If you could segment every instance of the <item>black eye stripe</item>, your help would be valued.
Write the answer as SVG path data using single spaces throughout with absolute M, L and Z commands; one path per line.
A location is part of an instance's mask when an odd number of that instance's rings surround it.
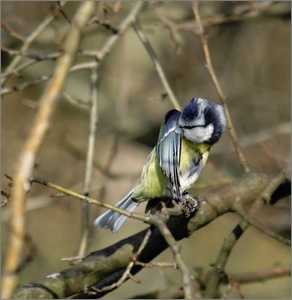
M 187 129 L 191 129 L 199 127 L 203 127 L 202 128 L 206 126 L 203 125 L 195 125 L 191 126 L 183 126 L 183 128 Z

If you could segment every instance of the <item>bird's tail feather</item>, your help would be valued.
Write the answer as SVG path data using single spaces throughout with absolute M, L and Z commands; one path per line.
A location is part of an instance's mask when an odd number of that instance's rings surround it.
M 100 228 L 107 228 L 111 229 L 114 233 L 116 232 L 123 226 L 127 219 L 127 216 L 121 214 L 117 212 L 111 211 L 113 210 L 109 210 L 97 218 L 94 222 L 95 227 Z M 132 199 L 132 196 L 134 189 L 133 189 L 121 200 L 116 204 L 116 207 L 125 210 L 129 212 L 131 212 L 137 207 L 138 203 Z

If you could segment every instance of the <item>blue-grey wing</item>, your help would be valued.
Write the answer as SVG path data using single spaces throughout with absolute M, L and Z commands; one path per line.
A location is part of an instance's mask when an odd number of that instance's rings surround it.
M 161 125 L 160 132 L 156 149 L 156 153 L 158 158 L 159 164 L 164 174 L 167 176 L 171 183 L 173 188 L 173 193 L 174 199 L 179 199 L 181 195 L 180 194 L 179 168 L 180 164 L 181 144 L 182 134 L 182 130 L 177 125 L 177 121 L 180 115 L 180 112 L 176 110 L 171 110 L 165 115 L 165 119 Z

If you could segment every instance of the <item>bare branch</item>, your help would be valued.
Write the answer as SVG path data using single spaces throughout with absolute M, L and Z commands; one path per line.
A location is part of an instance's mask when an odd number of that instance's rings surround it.
M 25 37 L 18 33 L 9 25 L 6 22 L 2 21 L 1 22 L 1 28 L 2 28 L 8 32 L 9 32 L 10 35 L 16 39 L 22 42 L 25 42 Z
M 163 210 L 160 215 L 152 216 L 124 211 L 102 202 L 108 178 L 122 177 L 109 171 L 116 149 L 116 142 L 112 148 L 108 160 L 102 168 L 93 158 L 96 125 L 98 118 L 96 107 L 91 107 L 90 131 L 87 151 L 86 162 L 83 190 L 81 195 L 44 180 L 30 177 L 35 159 L 49 124 L 57 99 L 62 93 L 70 102 L 79 102 L 69 92 L 61 91 L 64 81 L 69 72 L 84 70 L 91 71 L 91 80 L 92 88 L 91 103 L 97 100 L 97 72 L 102 61 L 118 42 L 132 23 L 155 66 L 161 81 L 175 108 L 180 109 L 179 104 L 165 75 L 164 69 L 137 21 L 138 15 L 146 4 L 142 1 L 130 4 L 130 8 L 118 26 L 110 24 L 106 11 L 104 21 L 90 15 L 85 25 L 96 23 L 110 30 L 109 36 L 99 50 L 71 50 L 75 47 L 68 46 L 72 52 L 41 55 L 35 54 L 28 50 L 33 40 L 24 38 L 23 47 L 18 51 L 2 47 L 8 54 L 16 56 L 2 78 L 3 83 L 12 75 L 17 77 L 17 85 L 2 88 L 1 94 L 6 94 L 22 90 L 32 85 L 51 80 L 36 110 L 36 118 L 33 129 L 22 151 L 11 197 L 8 193 L 2 192 L 2 196 L 12 200 L 12 233 L 9 242 L 7 265 L 4 270 L 4 291 L 9 297 L 18 280 L 19 273 L 30 259 L 27 235 L 25 228 L 24 207 L 25 195 L 34 181 L 63 192 L 54 196 L 72 196 L 83 201 L 84 211 L 83 238 L 80 244 L 80 264 L 76 264 L 77 258 L 68 258 L 69 263 L 75 263 L 74 267 L 51 275 L 45 280 L 21 288 L 15 295 L 33 298 L 62 298 L 66 297 L 93 298 L 100 297 L 123 284 L 128 278 L 138 282 L 134 276 L 141 268 L 157 266 L 164 267 L 179 267 L 183 281 L 183 290 L 177 290 L 180 297 L 192 298 L 196 297 L 201 298 L 201 281 L 194 279 L 181 254 L 178 240 L 187 237 L 199 228 L 207 224 L 224 213 L 233 211 L 238 213 L 243 219 L 226 238 L 213 269 L 208 279 L 206 297 L 210 294 L 218 296 L 218 288 L 222 280 L 217 275 L 223 274 L 229 279 L 230 289 L 236 288 L 242 297 L 239 282 L 232 275 L 224 273 L 226 262 L 237 241 L 247 228 L 251 225 L 286 245 L 291 245 L 290 240 L 283 237 L 257 216 L 266 209 L 274 210 L 275 197 L 282 198 L 276 190 L 289 182 L 289 176 L 284 172 L 272 178 L 265 174 L 251 173 L 247 162 L 240 148 L 228 109 L 227 100 L 213 68 L 205 31 L 210 26 L 243 19 L 267 12 L 276 2 L 266 4 L 252 3 L 241 5 L 232 5 L 230 15 L 218 15 L 222 19 L 205 17 L 201 21 L 197 2 L 193 6 L 196 21 L 180 23 L 155 10 L 156 16 L 170 32 L 172 38 L 177 45 L 183 46 L 181 31 L 188 29 L 200 37 L 206 61 L 206 66 L 225 110 L 230 136 L 242 168 L 247 173 L 239 180 L 212 190 L 199 198 L 199 211 L 190 219 L 183 218 L 177 206 Z M 149 229 L 107 248 L 91 254 L 83 260 L 88 243 L 89 224 L 88 219 L 89 203 L 116 211 L 138 221 L 151 225 Z M 61 75 L 47 74 L 25 82 L 18 80 L 21 76 L 21 71 L 39 61 L 59 59 L 57 68 L 61 65 Z M 100 187 L 99 201 L 88 197 L 93 166 L 102 172 Z M 154 257 L 169 247 L 173 255 L 173 263 L 149 263 Z M 247 143 L 256 142 L 264 138 L 269 138 L 274 132 L 285 133 L 289 131 L 286 122 L 284 127 L 278 126 L 276 131 L 271 130 L 268 135 L 253 135 Z M 71 23 L 59 4 L 53 15 L 61 14 Z M 111 13 L 120 9 L 122 2 L 117 2 L 114 8 L 107 6 Z M 82 57 L 81 62 L 70 67 L 73 57 Z M 287 223 L 281 223 L 282 229 L 287 230 Z M 9 28 L 9 34 L 15 35 L 14 29 Z M 36 29 L 39 35 L 45 27 Z M 190 28 L 182 27 L 188 23 Z M 289 213 L 285 210 L 282 216 Z M 81 33 L 76 40 L 77 45 Z M 14 36 L 20 40 L 22 36 Z M 65 62 L 66 54 L 69 59 Z M 87 110 L 89 103 L 85 103 Z M 29 57 L 31 61 L 25 62 Z
M 84 195 L 88 196 L 90 188 L 93 167 L 93 163 L 95 144 L 96 131 L 98 122 L 98 100 L 97 81 L 98 77 L 97 70 L 97 64 L 96 67 L 91 69 L 91 79 L 90 83 L 91 89 L 90 115 L 89 122 L 89 131 L 87 151 L 85 166 L 85 170 L 83 187 L 83 191 Z M 84 256 L 86 252 L 88 246 L 89 232 L 89 203 L 84 201 L 83 205 L 82 228 L 82 235 L 79 249 L 78 256 Z
M 204 28 L 202 24 L 199 12 L 198 6 L 198 2 L 193 2 L 192 5 L 197 25 L 197 29 L 200 36 L 203 49 L 205 56 L 206 63 L 206 67 L 214 84 L 220 100 L 223 106 L 227 122 L 227 127 L 233 143 L 234 147 L 239 159 L 240 163 L 242 167 L 245 172 L 250 172 L 249 167 L 247 161 L 242 152 L 235 131 L 231 118 L 226 100 L 226 97 L 223 92 L 213 68 L 210 54 L 208 46 L 207 40 L 204 34 Z M 222 271 L 224 269 L 230 254 L 238 239 L 249 226 L 249 224 L 245 220 L 241 220 L 241 221 L 234 229 L 230 235 L 226 238 L 220 251 L 217 258 L 215 265 L 210 273 L 206 286 L 205 297 L 213 298 L 217 296 L 217 294 L 220 278 L 220 274 L 218 270 Z
M 100 206 L 114 211 L 124 215 L 128 217 L 148 223 L 149 223 L 149 216 L 144 215 L 146 214 L 141 214 L 133 212 L 131 213 L 127 211 L 118 208 L 112 205 L 106 203 L 102 203 L 102 202 L 84 195 L 82 195 L 70 190 L 57 185 L 46 180 L 34 177 L 30 177 L 30 183 L 38 183 L 49 187 L 59 191 L 68 196 L 71 196 L 80 200 L 86 202 Z
M 245 136 L 241 136 L 239 139 L 241 147 L 243 148 L 262 143 L 281 135 L 291 135 L 291 122 L 285 122 L 283 123 L 275 124 L 273 127 L 267 128 Z M 212 149 L 212 154 L 226 154 L 231 152 L 235 150 L 234 149 L 231 144 L 231 143 L 226 142 L 228 143 L 221 143 L 216 146 L 216 148 Z
M 27 37 L 20 51 L 22 52 L 26 52 L 32 43 L 43 31 L 55 18 L 58 14 L 60 10 L 59 11 L 59 7 L 58 7 L 56 11 L 54 13 L 50 13 L 40 25 Z M 12 61 L 7 68 L 6 67 L 5 73 L 10 73 L 14 72 L 15 67 L 16 67 L 22 58 L 21 56 L 16 56 Z M 1 79 L 1 85 L 3 85 L 7 79 L 7 77 L 5 77 Z M 67 2 L 61 2 L 58 6 L 63 7 L 66 3 Z
M 139 256 L 144 248 L 145 248 L 148 242 L 151 235 L 151 231 L 152 230 L 148 229 L 142 242 L 134 258 L 131 259 L 131 261 L 127 267 L 125 271 L 121 277 L 118 281 L 109 286 L 106 286 L 101 289 L 97 289 L 93 287 L 93 291 L 100 292 L 98 293 L 111 291 L 117 288 L 123 284 L 128 278 L 131 278 L 132 279 L 131 271 L 134 266 L 135 264 L 136 266 L 136 261 Z
M 225 239 L 222 246 L 217 258 L 216 262 L 209 274 L 206 284 L 206 289 L 204 295 L 204 297 L 212 299 L 218 298 L 218 288 L 220 283 L 221 275 L 224 270 L 230 254 L 233 248 L 239 239 L 249 226 L 249 225 L 245 220 L 241 220 L 241 221 Z
M 236 226 L 233 230 L 225 239 L 222 246 L 217 258 L 216 262 L 209 275 L 206 285 L 205 297 L 209 298 L 213 298 L 218 297 L 218 289 L 220 282 L 220 273 L 224 272 L 224 270 L 230 254 L 233 248 L 239 239 L 246 230 L 252 225 L 264 232 L 266 234 L 276 239 L 282 243 L 287 245 L 291 245 L 291 241 L 285 238 L 274 232 L 265 226 L 256 221 L 252 216 L 266 203 L 268 203 L 268 200 L 279 185 L 286 179 L 285 172 L 281 172 L 277 176 L 271 179 L 269 183 L 254 200 L 249 206 L 250 206 L 248 213 L 245 209 L 246 205 L 247 204 L 240 201 L 234 201 L 234 210 L 238 212 L 243 218 Z
M 43 75 L 38 77 L 33 80 L 25 82 L 23 82 L 17 85 L 10 88 L 11 87 L 3 88 L 1 91 L 1 95 L 3 96 L 10 93 L 15 92 L 21 91 L 22 90 L 26 88 L 43 82 L 48 80 L 52 78 L 52 75 Z
M 84 69 L 98 68 L 100 65 L 96 66 L 96 62 L 97 60 L 100 63 L 112 49 L 129 26 L 135 21 L 138 14 L 145 4 L 143 1 L 136 3 L 125 18 L 121 23 L 118 28 L 116 34 L 112 34 L 106 41 L 101 49 L 97 51 L 93 51 L 79 50 L 78 54 L 81 55 L 90 56 L 95 58 L 96 61 L 93 61 L 76 64 L 70 69 L 70 72 L 78 71 Z M 13 92 L 20 91 L 32 85 L 40 83 L 50 79 L 52 75 L 44 75 L 28 82 L 24 82 L 14 86 L 1 89 L 1 95 L 5 95 Z M 7 79 L 9 74 L 13 74 L 21 68 L 14 69 L 19 61 L 14 64 L 12 64 L 14 60 L 13 60 L 10 67 L 5 70 L 5 75 Z M 26 53 L 28 46 L 23 48 L 18 52 L 22 53 Z M 25 63 L 22 68 L 29 66 L 35 62 Z M 18 56 L 14 59 L 21 58 L 22 57 Z M 3 80 L 6 78 L 2 78 Z
M 98 60 L 102 60 L 111 50 L 112 48 L 120 37 L 125 31 L 128 27 L 130 25 L 134 23 L 136 19 L 138 14 L 145 4 L 144 0 L 140 2 L 137 2 L 129 13 L 123 21 L 119 26 L 118 29 L 118 33 L 111 36 L 106 42 L 101 50 L 99 51 L 97 56 Z
M 195 292 L 193 286 L 193 282 L 192 280 L 193 278 L 187 266 L 183 260 L 181 254 L 180 247 L 175 240 L 171 232 L 166 225 L 166 223 L 161 219 L 160 215 L 155 215 L 151 217 L 151 219 L 152 223 L 158 228 L 169 246 L 171 250 L 173 255 L 174 261 L 176 265 L 182 273 L 183 281 L 184 298 L 187 299 L 193 299 L 195 296 Z M 196 294 L 196 298 L 200 298 L 200 292 L 197 288 Z
M 180 110 L 180 105 L 167 79 L 163 69 L 157 57 L 157 56 L 152 47 L 146 36 L 141 29 L 141 27 L 138 21 L 138 19 L 133 25 L 135 30 L 137 34 L 141 40 L 147 51 L 156 69 L 161 81 L 163 86 L 173 105 L 177 110 Z
M 96 290 L 102 289 L 102 287 L 111 285 L 119 280 L 129 265 L 129 259 L 134 257 L 142 243 L 145 237 L 147 229 L 105 249 L 92 253 L 81 262 L 73 267 L 51 275 L 46 279 L 37 283 L 33 283 L 19 288 L 18 292 L 13 296 L 16 298 L 64 298 L 77 294 L 72 298 L 90 298 L 91 296 L 83 292 L 84 289 L 94 286 Z M 235 198 L 244 203 L 249 203 L 258 197 L 263 190 L 270 182 L 270 178 L 266 175 L 262 173 L 248 173 L 235 181 L 209 191 L 202 195 L 198 212 L 190 219 L 172 216 L 167 223 L 167 227 L 176 241 L 180 240 L 189 236 L 201 227 L 206 225 L 220 215 L 232 210 L 233 203 Z M 169 246 L 165 239 L 158 228 L 154 228 L 147 244 L 143 249 L 139 256 L 139 261 L 146 264 L 163 251 Z M 134 275 L 143 267 L 140 265 L 135 265 L 132 269 L 131 274 Z M 93 296 L 96 298 L 103 296 L 106 292 L 97 293 Z M 93 199 L 87 199 L 94 204 L 99 202 Z M 106 204 L 100 204 L 104 207 L 111 207 Z M 127 213 L 129 217 L 133 217 L 131 214 Z
M 253 272 L 242 273 L 230 274 L 228 275 L 230 289 L 228 286 L 226 292 L 221 295 L 220 299 L 226 299 L 231 290 L 234 285 L 238 289 L 240 284 L 246 284 L 258 282 L 263 282 L 267 280 L 275 278 L 288 277 L 291 275 L 291 266 L 283 266 L 279 265 L 269 269 L 261 270 Z M 160 290 L 152 291 L 146 294 L 142 295 L 137 295 L 132 298 L 135 299 L 180 299 L 184 297 L 183 289 L 180 287 L 175 287 L 165 290 Z M 150 266 L 151 267 L 157 264 L 149 263 L 151 264 L 144 264 L 144 267 Z M 203 284 L 205 283 L 204 279 L 200 279 Z M 165 267 L 162 263 L 161 267 Z M 230 283 L 232 279 L 232 286 Z
M 5 197 L 2 199 L 1 197 L 1 208 L 7 205 L 8 201 L 12 200 L 11 199 L 11 195 L 3 190 L 1 190 L 1 196 Z
M 234 145 L 237 154 L 241 165 L 244 171 L 249 173 L 249 169 L 247 161 L 242 152 L 235 131 L 231 118 L 226 100 L 228 98 L 224 94 L 218 80 L 212 65 L 212 63 L 207 40 L 204 34 L 204 28 L 203 28 L 198 8 L 198 2 L 193 2 L 192 4 L 197 23 L 203 49 L 205 55 L 206 63 L 206 67 L 209 73 L 214 84 L 220 100 L 223 106 L 226 117 L 228 130 Z
M 291 267 L 290 265 L 284 266 L 279 265 L 268 269 L 252 272 L 244 273 L 240 273 L 229 275 L 236 281 L 242 284 L 248 283 L 261 282 L 262 282 L 269 279 L 287 276 L 291 276 Z
M 183 260 L 181 256 L 180 249 L 168 228 L 165 223 L 169 216 L 168 214 L 172 212 L 172 210 L 164 209 L 161 214 L 151 216 L 134 213 L 129 213 L 128 211 L 122 210 L 110 205 L 101 203 L 102 202 L 78 194 L 55 185 L 47 181 L 35 178 L 31 178 L 31 182 L 37 182 L 56 189 L 63 192 L 65 194 L 73 196 L 83 201 L 88 204 L 91 203 L 99 205 L 113 210 L 121 213 L 128 216 L 145 222 L 153 225 L 157 227 L 168 244 L 172 251 L 175 263 L 182 273 L 183 277 L 183 285 L 185 293 L 185 297 L 188 299 L 192 299 L 194 296 L 192 277 L 191 274 Z M 111 290 L 118 287 L 127 279 L 131 277 L 130 271 L 135 264 L 135 262 L 140 253 L 144 248 L 145 244 L 148 240 L 150 236 L 150 231 L 146 236 L 141 245 L 133 261 L 131 262 L 122 276 L 118 281 L 112 284 L 101 289 L 93 288 L 94 292 L 103 292 Z M 200 297 L 199 291 L 196 292 L 196 297 Z M 176 210 L 173 210 L 176 215 L 178 214 Z M 91 294 L 91 291 L 86 291 Z
M 177 53 L 180 53 L 181 51 L 181 50 L 185 44 L 185 42 L 178 30 L 178 28 L 177 24 L 164 15 L 159 9 L 154 9 L 154 11 L 156 15 L 164 25 L 165 27 L 169 29 L 171 37 L 171 39 L 175 42 Z
M 17 173 L 14 179 L 14 183 L 12 191 L 12 206 L 11 229 L 12 230 L 7 249 L 7 257 L 5 262 L 2 280 L 2 299 L 10 298 L 18 282 L 18 274 L 17 270 L 19 266 L 20 259 L 25 237 L 25 196 L 29 186 L 29 182 L 36 155 L 40 147 L 48 127 L 48 125 L 67 75 L 75 57 L 79 44 L 81 36 L 81 30 L 86 24 L 94 8 L 94 2 L 86 2 L 80 6 L 76 14 L 73 24 L 70 30 L 64 46 L 64 53 L 60 58 L 56 67 L 56 71 L 53 76 L 40 101 L 40 105 L 38 113 L 36 116 L 33 128 L 21 152 L 18 164 Z M 27 41 L 32 41 L 32 38 Z M 25 45 L 28 47 L 29 43 Z M 16 64 L 14 63 L 11 68 Z M 24 52 L 26 49 L 22 49 Z
M 244 206 L 236 201 L 234 203 L 235 209 L 243 218 L 249 225 L 252 225 L 266 234 L 286 245 L 291 245 L 291 241 L 283 237 L 259 222 L 256 218 L 257 215 L 260 210 L 265 204 L 269 204 L 272 195 L 279 186 L 287 180 L 286 171 L 282 171 L 270 180 L 270 182 L 262 192 L 255 200 L 252 204 L 248 206 L 248 209 Z
M 254 3 L 251 5 L 248 1 L 247 3 L 239 2 L 227 13 L 218 13 L 212 14 L 204 17 L 201 21 L 204 29 L 208 29 L 212 27 L 224 24 L 239 22 L 256 18 L 260 16 L 269 17 L 276 17 L 280 18 L 286 15 L 290 15 L 291 11 L 291 7 L 288 3 L 275 1 L 268 1 L 264 2 L 260 2 Z M 146 25 L 142 28 L 148 31 L 158 31 L 162 29 L 166 28 L 170 30 L 172 35 L 176 35 L 175 39 L 178 43 L 180 39 L 179 33 L 183 32 L 191 32 L 196 35 L 200 35 L 198 27 L 196 21 L 190 20 L 180 22 L 178 21 L 174 22 L 169 19 L 164 15 L 165 19 L 159 17 L 161 24 L 157 25 Z

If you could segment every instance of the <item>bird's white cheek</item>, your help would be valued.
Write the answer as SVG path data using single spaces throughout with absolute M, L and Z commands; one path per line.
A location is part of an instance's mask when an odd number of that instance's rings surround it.
M 212 136 L 214 129 L 214 128 L 213 124 L 210 124 L 206 127 L 197 127 L 190 130 L 185 130 L 184 133 L 185 138 L 190 141 L 196 143 L 202 143 L 209 140 Z

